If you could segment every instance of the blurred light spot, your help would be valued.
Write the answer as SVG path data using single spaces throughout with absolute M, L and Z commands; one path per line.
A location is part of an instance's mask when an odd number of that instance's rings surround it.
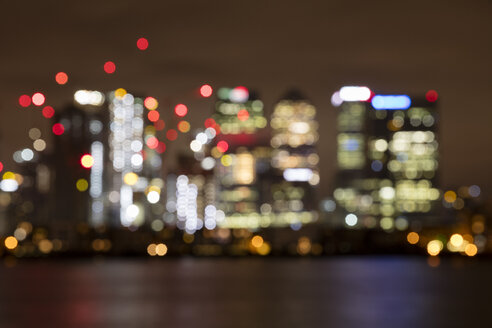
M 144 106 L 149 110 L 155 110 L 158 106 L 158 102 L 155 98 L 151 97 L 146 97 L 144 101 Z
M 80 162 L 83 167 L 88 169 L 92 167 L 94 163 L 94 161 L 93 157 L 89 154 L 85 154 L 81 157 Z
M 438 93 L 434 90 L 429 90 L 426 94 L 426 100 L 430 102 L 434 102 L 437 101 L 438 97 Z
M 223 140 L 222 140 L 217 143 L 217 148 L 220 152 L 225 153 L 229 148 L 229 146 L 227 142 Z
M 187 106 L 183 104 L 179 104 L 175 106 L 175 114 L 180 117 L 184 117 L 187 114 L 188 110 Z
M 45 101 L 45 97 L 42 93 L 38 92 L 36 93 L 34 93 L 32 97 L 32 102 L 34 105 L 39 106 L 43 105 Z
M 417 244 L 420 238 L 418 233 L 414 232 L 409 232 L 407 235 L 407 239 L 408 243 L 413 244 Z
M 153 136 L 152 136 L 148 138 L 147 137 L 146 144 L 150 149 L 154 149 L 157 148 L 159 142 L 157 138 Z
M 346 215 L 345 219 L 345 223 L 349 226 L 355 226 L 357 223 L 358 219 L 356 215 L 351 213 L 347 215 Z
M 9 236 L 5 239 L 4 244 L 6 248 L 11 250 L 16 248 L 18 246 L 18 242 L 16 238 L 12 236 Z
M 240 121 L 245 121 L 249 119 L 249 113 L 246 109 L 242 109 L 238 111 L 237 116 Z
M 104 65 L 103 67 L 105 72 L 108 74 L 110 74 L 114 73 L 116 69 L 116 65 L 111 61 L 107 61 Z
M 207 84 L 205 84 L 200 87 L 200 95 L 203 97 L 207 98 L 211 96 L 213 92 L 213 90 L 211 86 Z
M 436 256 L 440 253 L 443 248 L 443 243 L 439 240 L 431 240 L 427 245 L 427 250 L 428 254 L 432 256 Z
M 138 49 L 143 51 L 147 49 L 149 45 L 149 43 L 147 39 L 143 37 L 142 37 L 138 39 L 136 44 Z
M 132 172 L 128 172 L 130 173 L 126 173 L 123 178 L 124 183 L 131 186 L 135 185 L 137 183 L 138 179 L 139 178 L 137 174 Z
M 42 111 L 42 115 L 46 118 L 50 118 L 53 117 L 54 113 L 55 113 L 54 109 L 50 106 L 45 106 Z
M 465 254 L 468 256 L 475 256 L 477 254 L 478 250 L 476 245 L 472 244 L 468 244 L 465 248 Z
M 76 187 L 78 191 L 83 192 L 87 190 L 89 186 L 88 181 L 85 179 L 78 179 L 76 183 Z
M 58 84 L 63 85 L 67 83 L 68 81 L 68 75 L 66 73 L 62 72 L 58 72 L 55 76 L 55 79 Z
M 147 115 L 148 119 L 150 120 L 148 121 L 154 122 L 158 121 L 160 116 L 159 112 L 154 110 L 153 111 L 149 111 Z
M 167 254 L 168 249 L 166 245 L 162 243 L 156 245 L 155 251 L 158 256 L 163 256 Z
M 28 134 L 31 139 L 32 140 L 36 140 L 40 138 L 41 136 L 41 131 L 37 128 L 31 128 L 28 133 Z
M 18 101 L 20 106 L 24 107 L 28 107 L 31 103 L 31 97 L 27 95 L 21 95 Z
M 177 131 L 173 129 L 169 129 L 166 133 L 166 136 L 168 140 L 172 141 L 176 140 L 177 136 L 178 136 Z
M 177 126 L 179 131 L 183 133 L 185 133 L 189 132 L 190 128 L 190 126 L 189 122 L 183 120 L 179 122 Z

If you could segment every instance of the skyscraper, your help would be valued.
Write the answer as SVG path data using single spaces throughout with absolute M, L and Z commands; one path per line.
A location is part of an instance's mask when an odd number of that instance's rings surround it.
M 319 158 L 316 149 L 316 143 L 318 139 L 318 124 L 315 119 L 316 109 L 297 90 L 292 90 L 281 100 L 275 106 L 271 121 L 272 132 L 271 145 L 273 149 L 271 163 L 273 170 L 271 192 L 272 190 L 272 210 L 275 216 L 275 222 L 279 225 L 291 225 L 294 229 L 302 224 L 313 222 L 317 219 L 317 210 L 315 190 L 320 180 L 318 168 Z
M 432 224 L 436 222 L 437 201 L 440 192 L 436 187 L 436 177 L 438 166 L 437 117 L 436 105 L 437 95 L 431 92 L 426 95 L 426 99 L 412 98 L 405 95 L 375 95 L 366 87 L 344 87 L 331 98 L 340 106 L 337 123 L 339 133 L 337 137 L 337 157 L 338 171 L 334 196 L 338 205 L 338 215 L 344 220 L 340 223 L 350 227 L 379 228 L 386 230 L 405 230 L 411 222 L 418 222 L 422 224 Z

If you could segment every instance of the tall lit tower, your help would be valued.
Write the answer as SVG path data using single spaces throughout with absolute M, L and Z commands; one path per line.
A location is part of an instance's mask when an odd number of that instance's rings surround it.
M 312 222 L 317 219 L 315 189 L 320 180 L 318 168 L 319 158 L 316 149 L 316 143 L 318 139 L 318 124 L 315 119 L 316 109 L 298 91 L 292 90 L 283 99 L 276 104 L 271 121 L 272 132 L 271 145 L 273 149 L 271 163 L 274 173 L 274 180 L 271 187 L 272 197 L 272 210 L 275 215 L 277 224 L 290 225 L 295 228 L 303 224 Z
M 420 221 L 424 224 L 433 224 L 436 218 L 436 201 L 439 197 L 439 192 L 436 186 L 436 173 L 438 166 L 438 146 L 436 128 L 438 119 L 435 104 L 437 96 L 433 91 L 427 94 L 426 99 L 411 98 L 406 95 L 375 95 L 366 87 L 351 87 L 342 87 L 332 98 L 334 104 L 340 106 L 337 123 L 339 133 L 337 137 L 337 155 L 338 171 L 334 196 L 338 205 L 338 213 L 343 220 L 339 222 L 349 227 L 380 228 L 390 231 L 394 229 L 405 230 L 412 221 Z

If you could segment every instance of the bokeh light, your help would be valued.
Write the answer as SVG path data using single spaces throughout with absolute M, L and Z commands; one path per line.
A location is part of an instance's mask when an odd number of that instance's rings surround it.
M 31 97 L 27 95 L 21 95 L 18 101 L 20 106 L 25 107 L 26 107 L 30 106 L 31 102 Z
M 166 133 L 166 135 L 167 139 L 171 141 L 176 140 L 177 136 L 178 136 L 177 131 L 173 129 L 169 129 Z
M 434 102 L 437 101 L 438 97 L 438 93 L 434 90 L 429 90 L 426 94 L 426 100 L 430 102 Z
M 89 154 L 85 154 L 81 157 L 80 161 L 81 165 L 85 168 L 89 169 L 90 168 L 94 165 L 94 161 L 93 157 Z
M 229 146 L 227 142 L 223 140 L 222 140 L 217 143 L 217 148 L 220 152 L 224 153 L 225 152 L 229 149 Z
M 245 121 L 249 119 L 249 113 L 246 109 L 242 109 L 238 111 L 237 116 L 240 121 Z
M 418 233 L 414 232 L 409 232 L 407 235 L 407 241 L 411 244 L 417 244 L 420 238 Z
M 60 123 L 55 123 L 52 127 L 52 132 L 56 135 L 61 135 L 63 134 L 65 130 L 64 126 Z
M 165 124 L 164 120 L 160 119 L 155 122 L 154 121 L 154 126 L 157 131 L 160 131 L 164 129 L 165 128 Z
M 157 138 L 153 136 L 152 136 L 148 138 L 147 137 L 146 144 L 150 149 L 154 149 L 157 148 L 159 142 Z
M 159 112 L 154 110 L 153 111 L 149 111 L 147 115 L 148 119 L 150 120 L 148 121 L 154 122 L 158 121 L 160 116 Z
M 143 51 L 147 49 L 149 45 L 149 43 L 147 39 L 143 37 L 142 37 L 138 39 L 136 44 L 138 49 Z
M 18 246 L 18 242 L 16 238 L 13 236 L 7 236 L 9 237 L 5 238 L 4 244 L 6 248 L 11 250 L 16 248 Z
M 32 103 L 36 106 L 40 106 L 44 104 L 45 102 L 45 97 L 42 93 L 38 92 L 36 93 L 34 93 L 32 97 Z
M 64 72 L 59 72 L 55 75 L 55 79 L 58 84 L 63 85 L 67 83 L 68 81 L 68 75 Z
M 159 141 L 157 146 L 155 150 L 160 154 L 164 153 L 166 149 L 166 144 L 164 142 L 160 141 Z
M 205 84 L 200 87 L 200 95 L 203 97 L 207 98 L 211 96 L 213 92 L 213 89 L 210 85 L 206 84 Z
M 187 106 L 183 104 L 179 104 L 175 106 L 175 114 L 180 117 L 184 117 L 187 114 L 188 110 Z
M 45 106 L 42 110 L 42 115 L 46 118 L 52 118 L 55 112 L 55 110 L 50 106 Z
M 177 126 L 179 131 L 183 133 L 185 133 L 189 132 L 190 128 L 190 126 L 189 122 L 183 120 L 179 122 Z
M 144 106 L 149 110 L 155 110 L 158 106 L 158 101 L 153 97 L 146 97 L 144 101 Z
M 116 68 L 116 67 L 115 63 L 111 61 L 107 61 L 104 65 L 103 67 L 105 72 L 108 74 L 113 74 L 115 72 Z
M 0 172 L 3 170 L 4 166 L 2 162 L 0 162 Z
M 87 190 L 89 186 L 88 181 L 85 179 L 78 179 L 76 183 L 76 187 L 78 191 L 83 192 Z

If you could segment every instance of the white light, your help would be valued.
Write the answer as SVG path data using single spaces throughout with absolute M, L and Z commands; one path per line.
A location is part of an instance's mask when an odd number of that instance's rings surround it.
M 211 157 L 205 157 L 201 162 L 201 167 L 205 170 L 210 170 L 214 168 L 215 164 L 215 159 Z
M 18 185 L 19 186 L 17 181 L 13 179 L 5 179 L 0 182 L 0 189 L 5 192 L 14 192 L 18 189 Z
M 210 127 L 205 130 L 205 134 L 206 134 L 208 139 L 213 139 L 216 135 L 216 130 L 213 128 Z
M 355 226 L 357 223 L 358 219 L 356 215 L 351 213 L 345 217 L 345 223 L 349 226 Z
M 304 134 L 308 132 L 309 132 L 310 128 L 309 124 L 305 122 L 294 122 L 289 125 L 289 131 L 293 133 L 300 134 Z
M 340 93 L 341 92 L 337 91 L 332 95 L 331 100 L 331 102 L 334 107 L 339 107 L 343 102 L 343 101 L 340 97 Z
M 388 147 L 388 144 L 386 140 L 382 139 L 379 139 L 375 141 L 374 146 L 377 151 L 382 152 L 386 151 Z
M 129 218 L 135 219 L 138 215 L 140 211 L 137 205 L 133 204 L 131 205 L 129 205 L 126 210 L 126 213 Z
M 379 194 L 380 197 L 385 200 L 390 200 L 394 198 L 395 196 L 395 192 L 394 188 L 390 187 L 384 187 L 380 189 Z
M 27 161 L 29 161 L 33 159 L 34 155 L 33 151 L 31 149 L 27 148 L 23 150 L 22 149 L 21 156 L 22 160 Z
M 211 230 L 213 230 L 216 226 L 216 221 L 213 219 L 211 219 L 207 218 L 206 220 L 205 218 L 205 222 L 204 224 L 206 229 Z
M 89 124 L 89 129 L 92 134 L 98 134 L 102 131 L 103 127 L 103 123 L 97 120 L 91 120 Z
M 101 93 L 97 91 L 81 90 L 79 90 L 75 92 L 74 96 L 74 100 L 78 103 L 82 105 L 88 105 L 99 106 L 103 104 L 104 102 L 104 95 Z
M 157 203 L 160 199 L 160 195 L 157 191 L 153 190 L 147 194 L 147 199 L 149 203 L 153 204 Z
M 206 144 L 208 142 L 208 138 L 206 134 L 202 132 L 198 133 L 195 139 L 201 143 L 202 144 Z
M 370 89 L 366 87 L 352 86 L 346 86 L 341 88 L 339 94 L 340 98 L 344 101 L 366 101 L 370 99 L 371 95 L 371 91 Z
M 283 176 L 285 180 L 290 181 L 309 181 L 313 175 L 313 171 L 311 169 L 307 168 L 288 168 L 283 172 Z
M 131 162 L 133 166 L 138 167 L 142 165 L 143 161 L 143 157 L 139 154 L 133 154 L 131 158 Z
M 229 99 L 233 102 L 235 102 L 242 103 L 247 101 L 249 97 L 249 93 L 247 89 L 243 87 L 237 87 L 233 89 L 232 89 L 229 94 Z
M 197 152 L 201 150 L 202 146 L 202 143 L 201 142 L 197 140 L 193 140 L 190 144 L 190 147 L 193 152 Z
M 217 210 L 215 219 L 216 219 L 217 222 L 221 222 L 225 220 L 225 213 L 221 210 Z

